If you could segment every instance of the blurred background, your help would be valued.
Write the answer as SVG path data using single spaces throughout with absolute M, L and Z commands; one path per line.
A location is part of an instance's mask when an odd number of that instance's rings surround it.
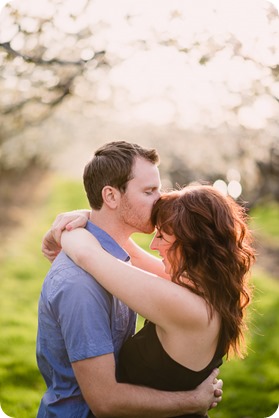
M 49 266 L 40 253 L 41 238 L 58 212 L 88 206 L 81 187 L 83 167 L 100 145 L 111 140 L 125 140 L 157 148 L 161 157 L 160 169 L 164 188 L 181 186 L 197 180 L 210 182 L 246 206 L 251 215 L 258 249 L 258 265 L 255 272 L 257 315 L 253 317 L 255 337 L 251 336 L 252 342 L 251 356 L 255 359 L 248 372 L 239 362 L 234 370 L 240 370 L 237 379 L 230 368 L 225 394 L 228 400 L 224 407 L 212 412 L 212 417 L 229 418 L 261 418 L 271 415 L 279 402 L 278 325 L 277 317 L 279 294 L 279 67 L 279 31 L 278 0 L 171 0 L 120 0 L 116 2 L 105 0 L 16 0 L 0 3 L 0 178 L 0 258 L 1 290 L 0 402 L 5 412 L 18 417 L 34 417 L 44 387 L 35 365 L 36 312 L 41 283 Z M 264 386 L 262 397 L 256 391 Z M 254 348 L 255 341 L 261 341 L 259 348 Z M 251 397 L 247 394 L 247 387 L 252 388 Z M 259 372 L 260 361 L 264 364 Z

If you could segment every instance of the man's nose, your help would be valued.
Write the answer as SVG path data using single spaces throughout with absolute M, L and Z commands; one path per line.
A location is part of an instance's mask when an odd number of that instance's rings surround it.
M 160 190 L 156 190 L 158 191 L 154 194 L 154 205 L 161 196 L 161 194 Z

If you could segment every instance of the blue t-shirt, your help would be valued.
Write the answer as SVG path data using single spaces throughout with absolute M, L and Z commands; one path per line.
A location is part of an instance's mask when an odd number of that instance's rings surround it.
M 85 418 L 89 416 L 93 416 L 83 398 L 71 366 L 72 362 L 110 353 L 114 353 L 117 364 L 119 351 L 124 341 L 134 333 L 136 316 L 126 305 L 106 291 L 93 277 L 75 264 L 62 251 L 53 263 L 49 272 L 44 281 L 39 302 L 37 346 L 37 360 L 38 366 L 47 386 L 47 390 L 41 401 L 37 418 Z M 99 241 L 104 249 L 122 261 L 129 261 L 129 256 L 108 234 L 88 221 L 86 227 Z

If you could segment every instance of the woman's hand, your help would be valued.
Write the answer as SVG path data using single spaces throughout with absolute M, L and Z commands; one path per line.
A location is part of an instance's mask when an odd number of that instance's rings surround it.
M 51 228 L 45 235 L 43 238 L 42 246 L 42 250 L 43 254 L 50 262 L 54 261 L 54 260 L 61 250 L 61 235 L 64 230 L 70 231 L 79 227 L 84 227 L 86 224 L 90 216 L 90 210 L 77 210 L 75 211 L 67 212 L 59 214 L 56 218 Z
M 51 262 L 55 261 L 54 260 L 61 250 L 61 245 L 56 242 L 51 230 L 51 229 L 44 235 L 42 243 L 42 247 L 41 247 L 43 255 Z

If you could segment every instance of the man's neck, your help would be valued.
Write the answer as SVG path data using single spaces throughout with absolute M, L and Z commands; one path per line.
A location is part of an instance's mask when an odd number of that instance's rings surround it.
M 101 210 L 99 211 L 93 211 L 91 212 L 89 220 L 107 233 L 122 247 L 123 247 L 133 232 L 129 229 L 124 227 L 126 226 L 120 223 L 115 220 L 113 216 L 108 216 L 111 215 Z

